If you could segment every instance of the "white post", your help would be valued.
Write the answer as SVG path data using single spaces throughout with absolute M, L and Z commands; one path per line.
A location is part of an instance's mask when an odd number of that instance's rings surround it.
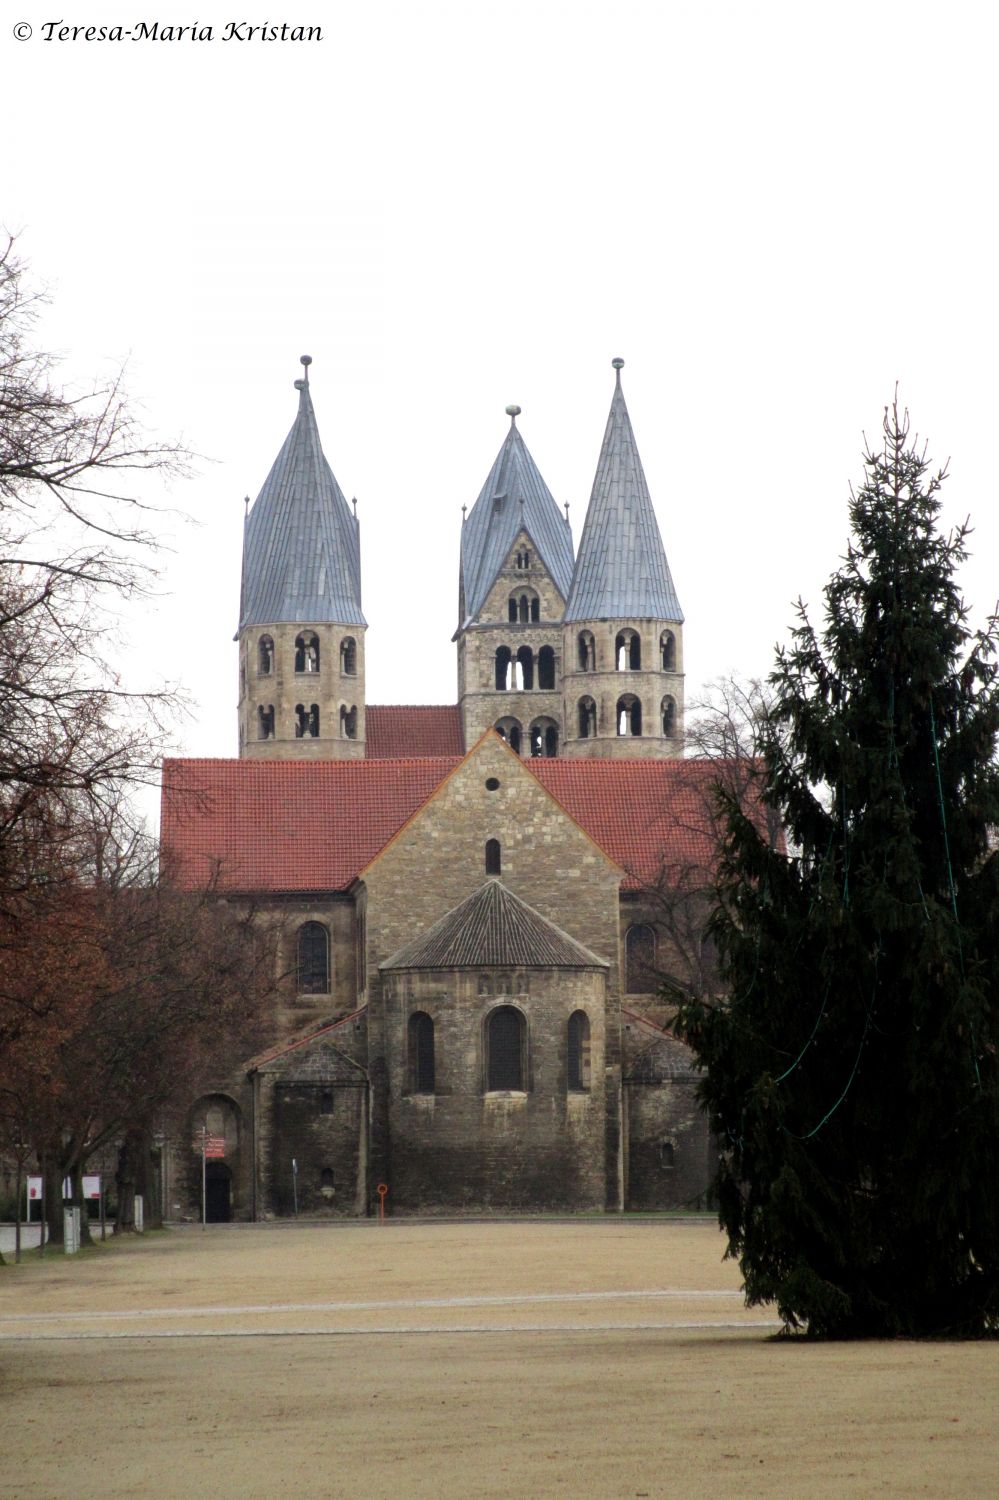
M 135 1195 L 134 1200 L 134 1221 L 135 1231 L 140 1234 L 144 1232 L 144 1205 L 142 1195 Z
M 202 1162 L 202 1225 L 203 1231 L 206 1227 L 206 1155 L 207 1123 L 202 1127 L 201 1134 Z

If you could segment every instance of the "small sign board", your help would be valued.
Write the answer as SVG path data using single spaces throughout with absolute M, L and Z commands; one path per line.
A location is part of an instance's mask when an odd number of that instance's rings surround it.
M 84 1199 L 98 1199 L 101 1194 L 101 1180 L 99 1175 L 85 1174 L 82 1179 Z M 26 1179 L 28 1201 L 36 1201 L 42 1199 L 42 1179 L 40 1175 L 29 1175 Z M 63 1198 L 69 1200 L 72 1196 L 72 1188 L 71 1179 L 67 1177 L 63 1184 Z
M 221 1159 L 225 1157 L 226 1145 L 224 1135 L 205 1134 L 203 1137 L 200 1131 L 194 1138 L 194 1150 L 200 1154 L 203 1146 L 206 1159 Z

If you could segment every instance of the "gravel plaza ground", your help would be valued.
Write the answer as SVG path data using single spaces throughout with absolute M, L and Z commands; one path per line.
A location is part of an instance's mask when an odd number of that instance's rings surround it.
M 185 1227 L 113 1243 L 74 1259 L 56 1253 L 0 1270 L 0 1495 L 5 1500 L 140 1496 L 446 1499 L 453 1497 L 713 1497 L 994 1496 L 999 1490 L 999 1345 L 938 1343 L 817 1344 L 774 1338 L 773 1312 L 743 1307 L 737 1266 L 722 1259 L 723 1242 L 714 1223 L 610 1218 L 568 1221 L 415 1222 Z

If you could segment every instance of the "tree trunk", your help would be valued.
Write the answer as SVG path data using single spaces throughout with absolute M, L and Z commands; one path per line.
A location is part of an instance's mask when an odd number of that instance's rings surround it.
M 54 1161 L 52 1151 L 45 1153 L 42 1159 L 43 1191 L 43 1220 L 42 1231 L 48 1244 L 61 1247 L 64 1243 L 63 1192 L 63 1176 L 61 1164 L 57 1156 Z
M 135 1232 L 135 1195 L 138 1190 L 137 1180 L 141 1157 L 141 1137 L 138 1132 L 129 1131 L 119 1146 L 116 1176 L 117 1212 L 114 1234 Z
M 163 1227 L 162 1163 L 162 1149 L 153 1145 L 151 1136 L 146 1136 L 146 1169 L 145 1173 L 146 1191 L 144 1206 L 144 1215 L 146 1227 L 152 1229 L 159 1229 Z
M 79 1242 L 81 1246 L 94 1244 L 90 1230 L 87 1204 L 83 1190 L 83 1163 L 77 1162 L 71 1171 L 72 1200 L 73 1206 L 80 1209 L 80 1231 Z

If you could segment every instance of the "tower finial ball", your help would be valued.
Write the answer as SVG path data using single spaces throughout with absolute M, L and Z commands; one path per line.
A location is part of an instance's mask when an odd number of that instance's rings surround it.
M 300 363 L 307 368 L 313 362 L 311 355 L 302 355 L 300 358 Z
M 617 357 L 612 360 L 612 367 L 618 371 L 624 367 L 624 359 Z
M 506 407 L 505 410 L 506 414 L 514 418 L 520 415 L 522 409 L 519 405 L 511 404 Z

